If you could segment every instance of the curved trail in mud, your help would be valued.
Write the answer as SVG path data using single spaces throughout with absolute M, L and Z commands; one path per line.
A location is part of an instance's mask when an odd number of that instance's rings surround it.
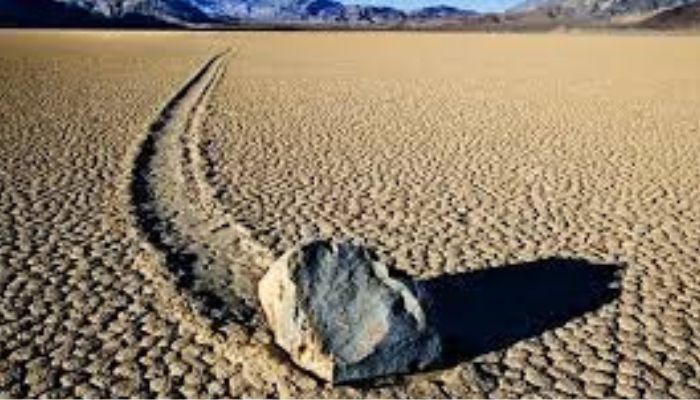
M 139 149 L 132 172 L 131 191 L 135 221 L 142 235 L 158 253 L 181 289 L 186 293 L 190 305 L 217 328 L 226 328 L 232 322 L 248 329 L 248 333 L 259 332 L 262 324 L 256 293 L 256 284 L 274 258 L 272 251 L 255 242 L 250 232 L 240 225 L 217 200 L 215 184 L 209 180 L 212 160 L 207 155 L 207 144 L 200 143 L 200 127 L 206 113 L 207 101 L 224 73 L 227 52 L 215 56 L 204 65 L 164 107 Z M 485 272 L 438 276 L 434 279 L 417 282 L 431 302 L 427 316 L 449 348 L 447 364 L 458 363 L 475 355 L 502 349 L 522 340 L 559 326 L 571 319 L 597 308 L 619 296 L 618 290 L 610 285 L 618 279 L 614 266 L 597 266 L 582 260 L 555 258 L 520 265 L 516 268 L 503 267 Z M 478 317 L 480 329 L 471 324 L 455 323 L 454 316 L 462 313 Z M 501 309 L 495 306 L 508 297 L 516 297 L 517 308 L 511 304 Z M 533 291 L 531 284 L 519 289 L 525 281 L 539 282 L 542 286 Z M 477 292 L 484 301 L 475 303 L 473 293 Z M 251 350 L 255 357 L 263 357 L 261 351 Z
M 255 283 L 271 257 L 269 251 L 253 241 L 247 231 L 233 220 L 215 200 L 213 190 L 203 175 L 205 170 L 199 142 L 199 130 L 210 94 L 225 71 L 225 62 L 231 51 L 227 51 L 211 58 L 167 103 L 153 124 L 140 147 L 133 166 L 130 188 L 133 211 L 137 225 L 144 238 L 156 249 L 179 285 L 190 297 L 195 308 L 217 327 L 233 322 L 252 327 L 259 323 Z

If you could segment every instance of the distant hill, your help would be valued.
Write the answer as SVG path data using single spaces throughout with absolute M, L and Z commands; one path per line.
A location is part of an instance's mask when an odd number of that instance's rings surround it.
M 184 0 L 127 0 L 123 1 L 89 0 L 64 1 L 58 0 L 0 0 L 0 26 L 41 27 L 131 27 L 139 28 L 146 27 L 175 27 L 195 23 L 209 23 L 213 20 L 200 10 Z
M 94 18 L 92 14 L 80 8 L 69 6 L 50 0 L 38 0 L 31 2 L 20 0 L 3 0 L 0 4 L 0 26 L 44 26 L 48 25 L 63 26 L 74 24 L 74 23 L 86 26 L 108 22 Z
M 540 13 L 546 14 L 551 18 L 582 20 L 594 20 L 609 19 L 613 17 L 640 14 L 646 14 L 694 3 L 698 0 L 526 0 L 507 11 L 511 14 Z
M 454 7 L 441 5 L 443 6 L 431 6 L 416 10 L 411 13 L 411 17 L 418 19 L 431 19 L 454 18 L 460 18 L 478 15 L 477 11 L 469 10 L 465 10 Z
M 700 29 L 700 2 L 693 3 L 666 10 L 660 12 L 652 16 L 639 24 L 639 27 L 657 29 Z

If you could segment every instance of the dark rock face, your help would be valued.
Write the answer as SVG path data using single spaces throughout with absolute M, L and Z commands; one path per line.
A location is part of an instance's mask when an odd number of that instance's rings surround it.
M 305 6 L 306 14 L 311 17 L 318 18 L 322 20 L 329 20 L 338 21 L 342 19 L 345 13 L 345 7 L 342 3 L 332 0 L 312 0 Z
M 406 14 L 399 10 L 389 7 L 367 6 L 351 6 L 347 8 L 347 19 L 350 23 L 359 24 L 396 24 L 402 22 L 406 19 Z
M 411 13 L 410 17 L 414 19 L 418 19 L 422 20 L 425 19 L 429 20 L 434 19 L 457 18 L 469 17 L 477 15 L 479 14 L 471 10 L 463 10 L 458 8 L 447 6 L 433 6 L 422 8 Z
M 386 375 L 404 373 L 424 368 L 437 362 L 441 354 L 440 338 L 426 322 L 425 313 L 409 285 L 390 276 L 386 267 L 375 260 L 366 249 L 351 242 L 317 241 L 292 250 L 275 262 L 259 284 L 259 296 L 265 313 L 278 345 L 285 349 L 297 364 L 330 382 L 339 383 L 366 379 Z

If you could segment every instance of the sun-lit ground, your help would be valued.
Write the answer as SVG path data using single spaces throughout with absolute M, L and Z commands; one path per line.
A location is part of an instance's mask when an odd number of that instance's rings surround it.
M 458 397 L 486 396 L 633 397 L 700 397 L 700 124 L 700 36 L 359 33 L 179 33 L 32 32 L 0 31 L 0 362 L 0 393 L 10 396 L 211 396 Z M 211 89 L 195 135 L 204 170 L 183 173 L 182 182 L 211 187 L 197 199 L 249 229 L 258 243 L 276 255 L 304 239 L 327 236 L 360 238 L 377 250 L 386 262 L 421 279 L 558 258 L 624 266 L 618 298 L 565 324 L 439 370 L 355 387 L 330 388 L 299 372 L 265 342 L 271 340 L 263 328 L 251 334 L 231 328 L 216 332 L 191 307 L 191 295 L 171 282 L 167 264 L 133 223 L 134 158 L 162 108 L 213 55 L 227 49 L 223 73 Z M 468 325 L 480 326 L 479 319 L 455 314 Z M 165 171 L 154 180 L 178 182 Z M 188 236 L 206 244 L 207 238 L 199 232 Z M 553 306 L 572 299 L 550 298 Z

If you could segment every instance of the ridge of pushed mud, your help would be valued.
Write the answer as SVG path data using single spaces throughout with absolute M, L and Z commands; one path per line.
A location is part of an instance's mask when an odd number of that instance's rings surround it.
M 209 319 L 216 328 L 234 322 L 251 327 L 259 324 L 254 286 L 255 277 L 263 272 L 261 267 L 269 257 L 269 252 L 250 239 L 249 233 L 232 219 L 215 200 L 211 188 L 204 177 L 205 161 L 200 158 L 199 130 L 209 96 L 224 72 L 228 50 L 213 57 L 167 102 L 142 143 L 134 162 L 130 186 L 131 200 L 136 224 L 145 239 L 159 253 L 181 289 L 187 294 L 195 309 Z

